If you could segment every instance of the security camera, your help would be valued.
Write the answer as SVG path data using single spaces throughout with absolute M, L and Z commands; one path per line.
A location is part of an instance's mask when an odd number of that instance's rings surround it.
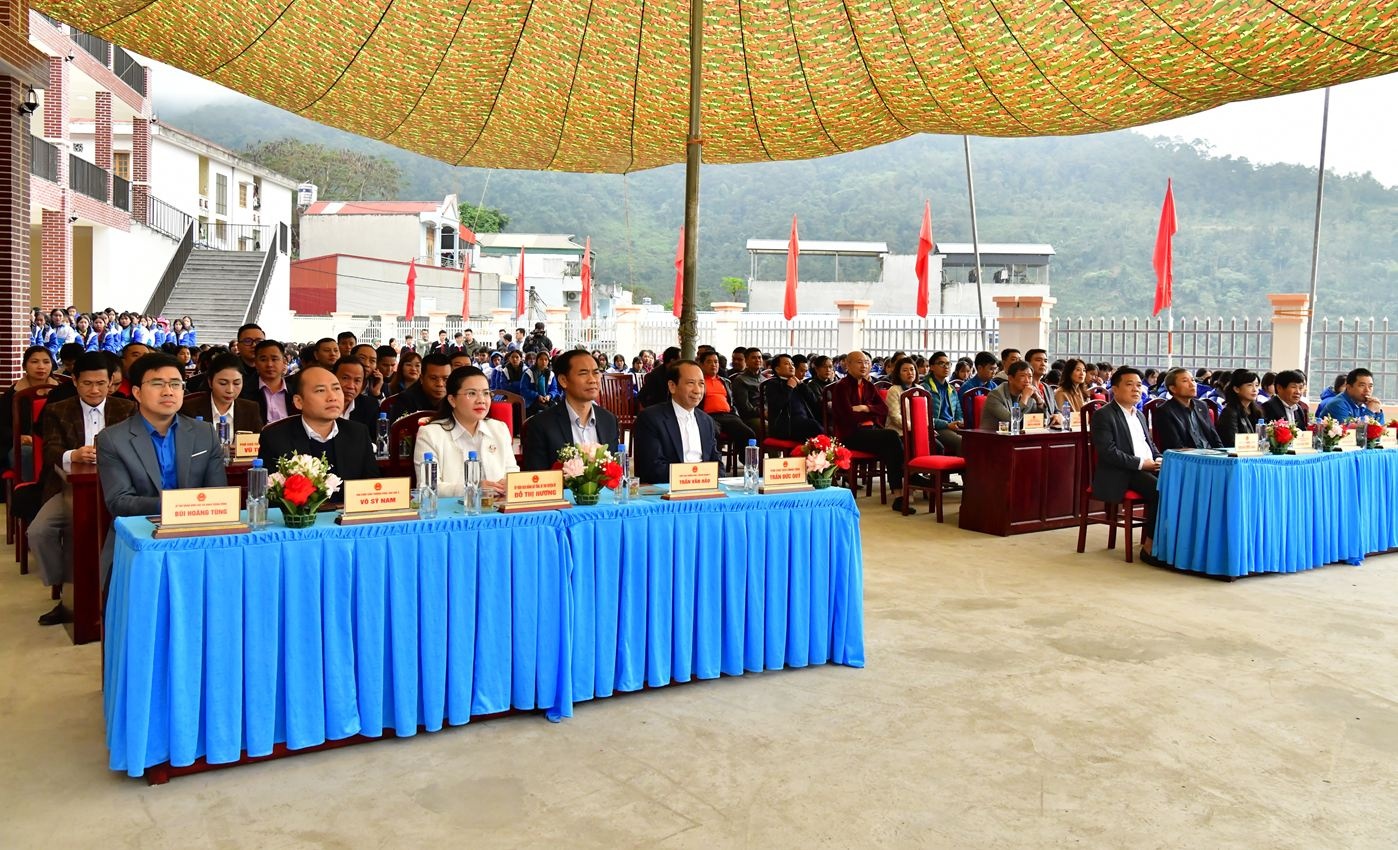
M 68 217 L 68 221 L 70 224 L 78 221 L 79 216 L 75 215 L 71 215 Z
M 25 98 L 18 106 L 18 111 L 21 116 L 29 116 L 38 110 L 39 103 L 37 93 L 32 87 L 27 87 Z
M 69 52 L 64 58 L 64 62 L 72 62 L 75 58 L 75 54 Z

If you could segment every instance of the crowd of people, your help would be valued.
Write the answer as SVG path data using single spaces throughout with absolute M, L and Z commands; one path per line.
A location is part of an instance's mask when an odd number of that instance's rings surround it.
M 476 340 L 472 329 L 377 345 L 360 341 L 351 330 L 301 345 L 269 339 L 258 324 L 244 324 L 228 346 L 196 343 L 193 322 L 107 312 L 90 316 L 35 312 L 32 344 L 23 355 L 23 376 L 5 392 L 20 433 L 9 433 L 9 462 L 16 482 L 32 482 L 33 504 L 10 509 L 28 518 L 28 541 L 46 586 L 71 581 L 67 532 L 71 519 L 58 474 L 75 462 L 96 463 L 110 510 L 116 516 L 157 514 L 160 489 L 223 485 L 226 442 L 236 432 L 259 433 L 261 458 L 270 465 L 290 452 L 324 454 L 341 480 L 378 476 L 375 452 L 378 424 L 411 414 L 430 420 L 416 433 L 415 461 L 430 451 L 439 462 L 441 496 L 461 495 L 463 460 L 474 452 L 481 461 L 488 487 L 502 493 L 507 472 L 551 468 L 565 444 L 600 443 L 617 450 L 622 440 L 616 412 L 599 403 L 603 382 L 625 375 L 636 420 L 628 448 L 641 483 L 663 483 L 672 463 L 720 460 L 722 444 L 741 446 L 760 436 L 798 443 L 823 433 L 878 459 L 896 493 L 904 476 L 902 394 L 918 387 L 930 397 L 928 439 L 939 453 L 959 455 L 966 428 L 999 429 L 1018 415 L 1042 414 L 1049 427 L 1063 427 L 1090 405 L 1096 409 L 1092 438 L 1099 458 L 1092 485 L 1098 498 L 1118 502 L 1129 488 L 1147 505 L 1142 556 L 1151 561 L 1156 475 L 1166 449 L 1224 447 L 1258 420 L 1288 420 L 1304 430 L 1310 423 L 1304 373 L 1120 368 L 1075 358 L 1052 362 L 1043 348 L 954 358 L 946 354 L 771 354 L 754 347 L 738 347 L 728 355 L 704 345 L 691 361 L 675 347 L 632 357 L 579 348 L 557 351 L 543 326 L 500 330 L 495 341 Z M 1384 420 L 1371 373 L 1359 367 L 1328 386 L 1314 415 Z M 503 423 L 490 418 L 492 401 L 503 390 L 522 399 L 521 421 Z M 27 416 L 15 397 L 29 388 L 51 387 L 39 416 Z M 60 604 L 40 618 L 42 625 L 63 622 L 69 614 Z M 42 458 L 33 458 L 34 435 L 42 436 Z M 901 497 L 893 500 L 894 511 L 913 512 Z M 522 435 L 518 458 L 511 433 Z

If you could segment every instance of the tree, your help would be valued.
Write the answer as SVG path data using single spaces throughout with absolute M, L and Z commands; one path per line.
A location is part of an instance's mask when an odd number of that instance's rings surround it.
M 399 167 L 389 157 L 361 153 L 293 139 L 285 138 L 251 145 L 241 152 L 241 156 L 296 180 L 315 183 L 322 199 L 345 201 L 391 199 L 397 197 L 402 177 Z
M 721 286 L 730 296 L 732 300 L 736 301 L 742 299 L 746 292 L 747 285 L 744 279 L 740 277 L 729 276 L 722 279 Z
M 458 207 L 461 224 L 477 233 L 500 233 L 509 225 L 510 217 L 499 209 L 491 207 L 481 206 L 467 202 L 461 202 Z

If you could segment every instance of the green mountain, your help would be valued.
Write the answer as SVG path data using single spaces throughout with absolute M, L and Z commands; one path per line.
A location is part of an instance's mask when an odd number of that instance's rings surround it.
M 985 242 L 1045 242 L 1056 248 L 1050 276 L 1060 315 L 1149 315 L 1153 296 L 1152 252 L 1166 180 L 1173 177 L 1179 228 L 1175 241 L 1175 308 L 1178 316 L 1268 315 L 1267 292 L 1305 292 L 1309 284 L 1316 169 L 1289 165 L 1256 166 L 1244 159 L 1210 156 L 1205 146 L 1118 132 L 1092 136 L 1009 140 L 973 139 L 980 238 Z M 450 193 L 506 211 L 512 231 L 565 232 L 592 237 L 599 283 L 620 282 L 664 302 L 671 296 L 676 235 L 683 218 L 683 170 L 674 166 L 623 176 L 458 168 L 323 126 L 259 103 L 219 104 L 161 111 L 160 119 L 238 150 L 260 141 L 289 137 L 388 157 L 402 171 L 399 199 L 436 199 Z M 747 238 L 785 238 L 795 213 L 805 239 L 886 241 L 895 252 L 915 252 L 923 200 L 932 202 L 934 238 L 943 242 L 971 240 L 961 139 L 922 135 L 876 148 L 817 160 L 703 167 L 701 188 L 700 303 L 721 299 L 720 279 L 748 274 Z M 1398 189 L 1386 189 L 1371 176 L 1328 176 L 1319 271 L 1320 315 L 1383 315 L 1398 284 Z

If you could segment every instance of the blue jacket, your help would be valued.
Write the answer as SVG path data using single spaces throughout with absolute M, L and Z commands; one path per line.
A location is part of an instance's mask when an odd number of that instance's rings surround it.
M 179 345 L 191 347 L 197 346 L 197 332 L 194 330 L 186 330 L 179 334 L 177 341 Z
M 934 429 L 944 429 L 952 422 L 964 422 L 960 403 L 958 390 L 947 383 L 938 388 L 930 375 L 919 385 L 930 393 L 932 397 L 931 412 Z
M 1362 404 L 1355 403 L 1346 392 L 1339 392 L 1319 405 L 1315 415 L 1316 422 L 1328 415 L 1342 422 L 1367 416 L 1372 420 L 1383 424 L 1385 420 L 1382 410 L 1375 412 L 1370 410 Z

